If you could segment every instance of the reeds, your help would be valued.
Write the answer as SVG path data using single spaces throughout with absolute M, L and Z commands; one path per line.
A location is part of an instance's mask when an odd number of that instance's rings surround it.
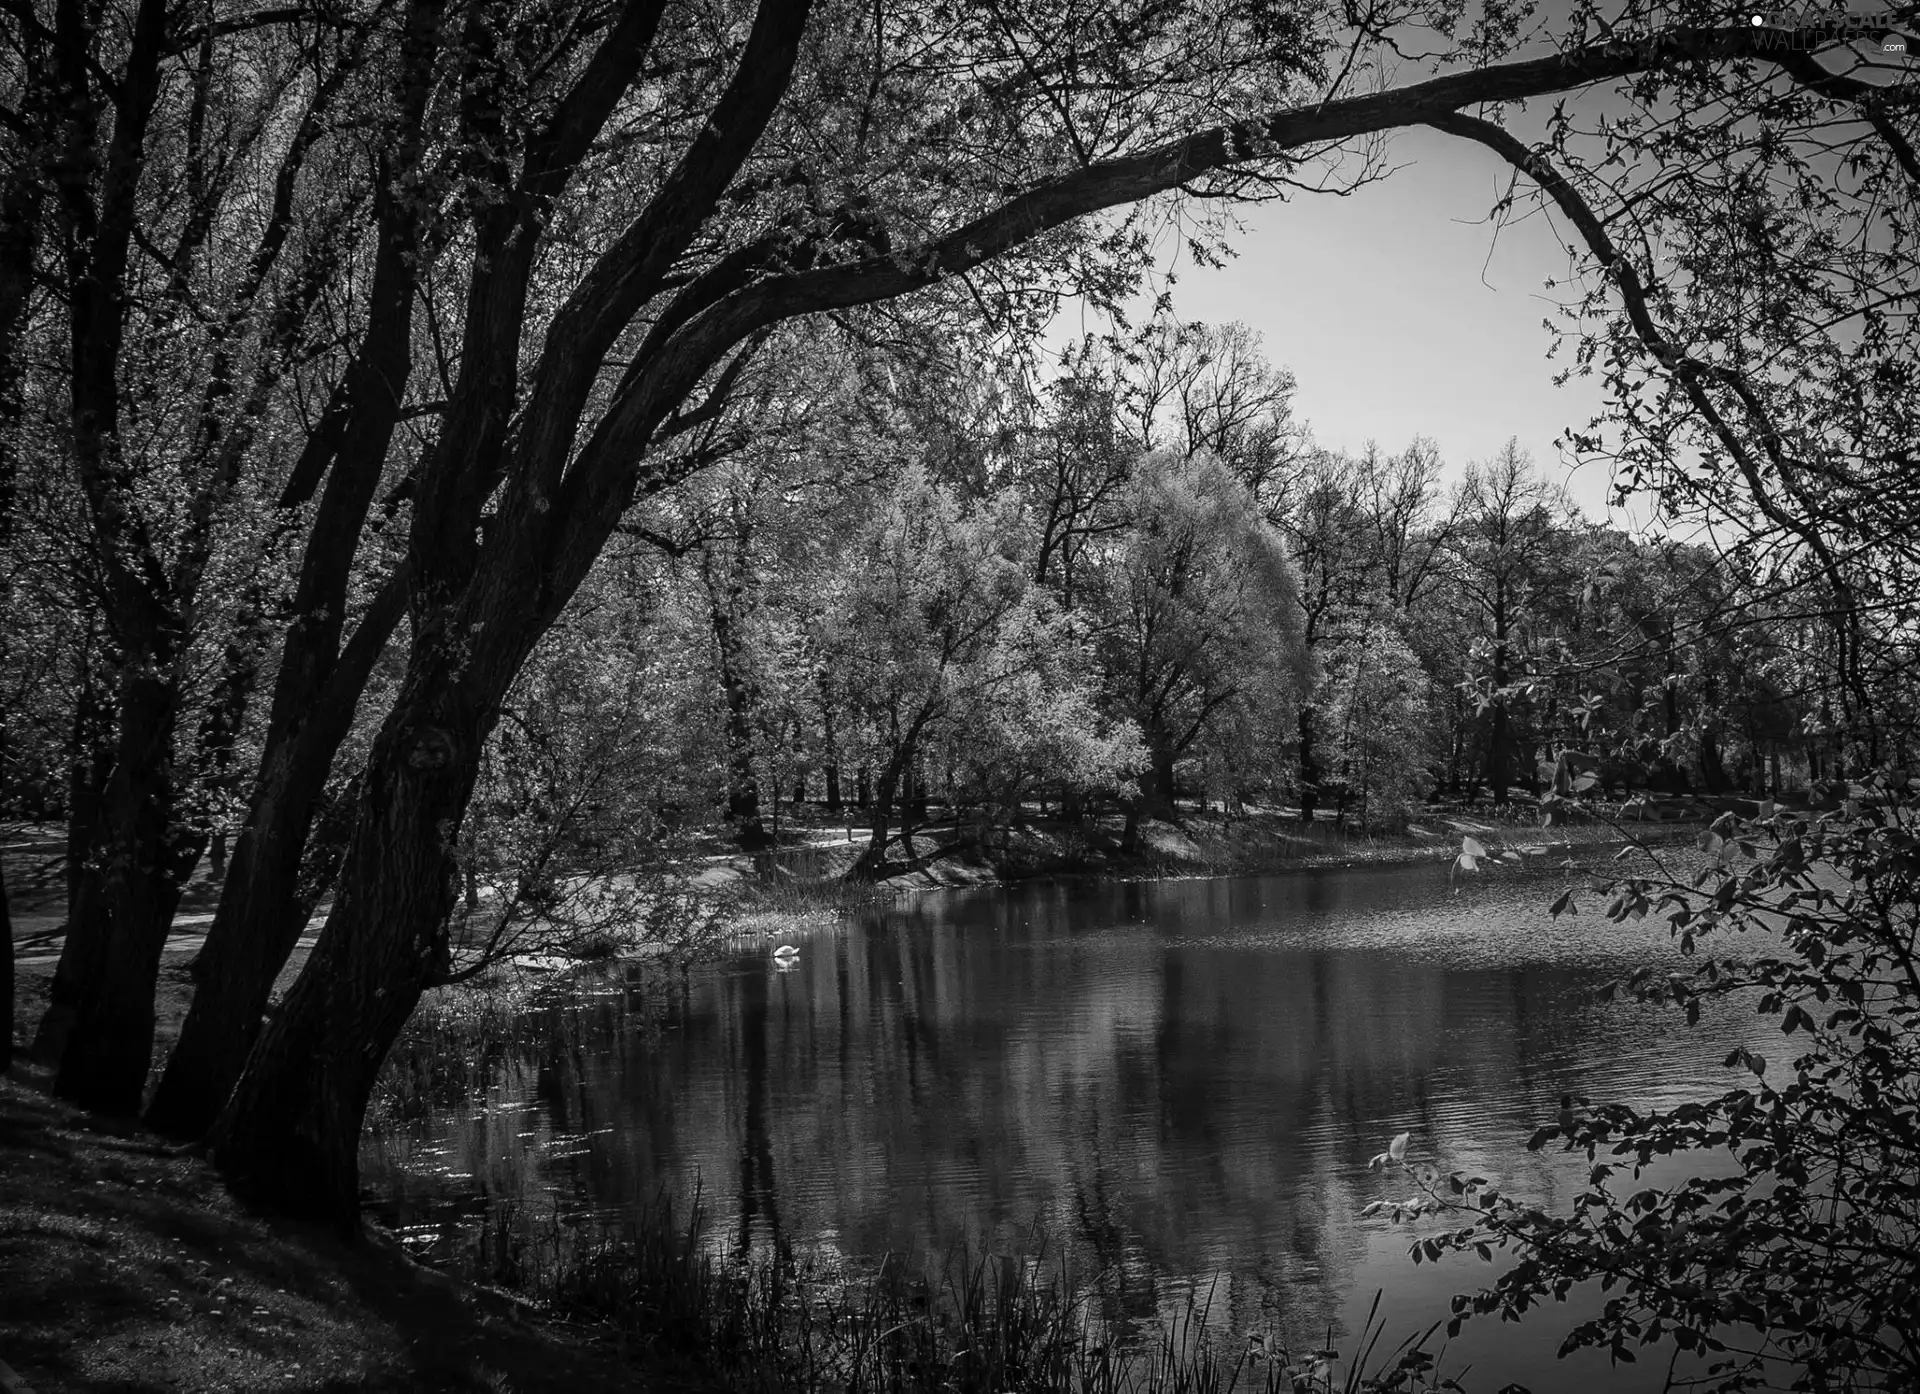
M 1359 1337 L 1362 1358 L 1348 1366 L 1327 1344 L 1297 1351 L 1272 1332 L 1227 1334 L 1214 1319 L 1212 1285 L 1187 1291 L 1173 1317 L 1146 1333 L 1127 1333 L 1105 1323 L 1092 1309 L 1099 1283 L 1073 1285 L 1065 1267 L 1044 1258 L 963 1248 L 930 1268 L 893 1256 L 860 1273 L 780 1241 L 747 1253 L 714 1244 L 698 1199 L 682 1221 L 664 1198 L 624 1229 L 591 1234 L 558 1213 L 545 1236 L 528 1236 L 522 1219 L 509 1273 L 496 1266 L 490 1276 L 506 1280 L 561 1319 L 608 1324 L 651 1363 L 683 1369 L 703 1383 L 758 1394 L 1013 1394 L 1373 1394 L 1441 1388 L 1422 1335 L 1380 1356 L 1379 1297 Z

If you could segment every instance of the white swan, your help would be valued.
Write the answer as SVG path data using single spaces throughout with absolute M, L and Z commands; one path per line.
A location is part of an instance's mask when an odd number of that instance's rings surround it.
M 772 956 L 778 960 L 789 961 L 799 958 L 799 949 L 789 944 L 782 944 L 774 949 Z

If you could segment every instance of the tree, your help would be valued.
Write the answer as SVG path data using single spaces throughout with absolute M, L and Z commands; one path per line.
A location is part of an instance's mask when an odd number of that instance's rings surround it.
M 1262 353 L 1259 336 L 1238 321 L 1217 326 L 1153 319 L 1129 340 L 1111 345 L 1117 383 L 1116 404 L 1122 428 L 1138 454 L 1172 449 L 1190 455 L 1207 452 L 1222 461 L 1247 490 L 1269 521 L 1277 521 L 1302 446 L 1290 406 L 1295 383 L 1292 373 L 1271 366 Z
M 1427 692 L 1428 679 L 1417 658 L 1391 623 L 1375 619 L 1336 643 L 1327 659 L 1325 717 L 1331 782 L 1339 789 L 1341 816 L 1351 810 L 1363 824 L 1403 819 L 1415 800 L 1428 791 L 1426 771 L 1430 762 L 1432 734 Z
M 918 469 L 910 470 L 877 510 L 849 556 L 847 573 L 823 624 L 819 642 L 839 705 L 865 717 L 877 775 L 871 804 L 869 844 L 849 874 L 860 879 L 882 876 L 901 789 L 943 723 L 983 732 L 1000 723 L 1007 702 L 1029 692 L 1039 656 L 1051 646 L 1052 621 L 1018 550 L 1018 520 L 1005 499 L 988 499 L 970 508 Z
M 1604 374 L 1610 407 L 1573 445 L 1614 462 L 1619 487 L 1655 489 L 1670 517 L 1717 525 L 1736 540 L 1741 569 L 1763 574 L 1790 604 L 1824 614 L 1832 650 L 1823 694 L 1856 764 L 1878 761 L 1910 721 L 1910 665 L 1898 636 L 1911 619 L 1916 497 L 1912 488 L 1914 321 L 1904 308 L 1916 285 L 1915 230 L 1903 214 L 1920 182 L 1913 132 L 1914 93 L 1840 35 L 1791 34 L 1760 25 L 1759 63 L 1656 69 L 1635 89 L 1625 120 L 1570 109 L 1557 116 L 1534 147 L 1483 118 L 1453 112 L 1430 124 L 1496 152 L 1526 183 L 1515 190 L 1567 219 L 1586 255 L 1562 332 L 1577 343 L 1571 372 Z M 1703 175 L 1682 189 L 1665 183 L 1663 172 L 1697 161 Z M 1614 215 L 1633 207 L 1634 236 L 1616 236 Z M 1909 7 L 1888 12 L 1888 24 L 1911 23 Z
M 1324 665 L 1326 652 L 1374 603 L 1378 555 L 1369 534 L 1364 465 L 1325 451 L 1310 456 L 1292 485 L 1284 522 L 1299 575 L 1304 644 L 1310 656 Z M 1326 769 L 1318 741 L 1319 727 L 1339 730 L 1339 718 L 1321 710 L 1310 691 L 1298 707 L 1296 752 L 1301 822 L 1313 822 Z M 1378 455 L 1370 449 L 1369 462 Z
M 1563 569 L 1568 549 L 1561 538 L 1568 507 L 1564 493 L 1540 479 L 1516 441 L 1510 441 L 1493 462 L 1469 468 L 1460 487 L 1448 549 L 1453 564 L 1449 580 L 1468 611 L 1486 666 L 1477 697 L 1486 714 L 1482 776 L 1497 803 L 1507 802 L 1511 785 L 1522 769 L 1532 770 L 1520 753 L 1530 744 L 1520 726 L 1528 647 L 1538 635 L 1546 606 L 1572 590 Z
M 216 46 L 213 25 L 188 44 L 162 0 L 144 0 L 112 24 L 76 5 L 57 4 L 48 40 L 45 99 L 62 113 L 57 149 L 44 165 L 58 254 L 52 280 L 65 307 L 62 439 L 85 514 L 84 575 L 102 629 L 101 746 L 107 754 L 96 797 L 72 811 L 74 895 L 50 1010 L 37 1043 L 57 1061 L 56 1088 L 65 1096 L 114 1113 L 137 1109 L 152 1052 L 152 993 L 162 944 L 183 884 L 209 838 L 207 792 L 227 778 L 257 655 L 233 602 L 262 547 L 252 505 L 263 488 L 249 473 L 289 375 L 314 347 L 315 312 L 354 237 L 354 186 L 296 201 L 304 166 L 359 60 L 357 41 L 303 51 L 269 31 L 232 33 Z M 296 478 L 284 486 L 297 506 L 313 486 Z M 15 17 L 28 30 L 41 24 L 30 10 Z
M 1142 817 L 1174 817 L 1177 765 L 1229 716 L 1292 710 L 1304 694 L 1308 658 L 1300 637 L 1298 585 L 1277 532 L 1261 518 L 1247 490 L 1215 456 L 1162 453 L 1145 457 L 1134 467 L 1123 509 L 1130 525 L 1105 546 L 1098 579 L 1097 636 L 1112 707 L 1138 726 L 1148 759 L 1129 829 Z

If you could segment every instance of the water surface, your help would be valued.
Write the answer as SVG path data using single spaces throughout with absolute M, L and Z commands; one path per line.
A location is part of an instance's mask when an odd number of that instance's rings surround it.
M 760 1244 L 778 1235 L 859 1261 L 906 1249 L 936 1258 L 967 1241 L 1019 1246 L 1037 1225 L 1077 1273 L 1108 1272 L 1107 1315 L 1150 1328 L 1200 1290 L 1221 1333 L 1266 1328 L 1351 1338 L 1377 1289 L 1396 1334 L 1446 1314 L 1446 1298 L 1489 1274 L 1472 1261 L 1413 1266 L 1409 1227 L 1359 1216 L 1368 1201 L 1408 1192 L 1366 1164 L 1399 1131 L 1413 1133 L 1413 1155 L 1491 1177 L 1505 1192 L 1565 1208 L 1585 1178 L 1585 1156 L 1525 1152 L 1524 1140 L 1568 1092 L 1649 1107 L 1704 1095 L 1734 1082 L 1719 1060 L 1758 1027 L 1725 1005 L 1691 1032 L 1669 1014 L 1591 999 L 1593 987 L 1643 964 L 1678 959 L 1662 925 L 1546 914 L 1566 871 L 1502 871 L 1455 882 L 1433 865 L 1211 880 L 1064 883 L 928 895 L 807 940 L 791 968 L 755 949 L 694 972 L 665 990 L 611 989 L 488 1063 L 480 1102 L 432 1112 L 368 1142 L 367 1177 L 405 1223 L 538 1196 L 573 1219 L 631 1214 L 661 1191 L 702 1192 L 719 1236 Z M 1538 1390 L 1657 1388 L 1665 1359 L 1613 1372 L 1602 1362 L 1555 1363 L 1557 1339 L 1583 1312 L 1552 1307 L 1519 1328 L 1473 1322 L 1448 1353 L 1486 1391 L 1516 1379 Z

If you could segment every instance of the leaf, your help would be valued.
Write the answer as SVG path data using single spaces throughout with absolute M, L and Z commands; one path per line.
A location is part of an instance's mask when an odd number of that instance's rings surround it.
M 1476 871 L 1478 863 L 1475 857 L 1463 852 L 1456 858 L 1456 865 L 1459 869 L 1470 872 Z
M 1557 918 L 1563 913 L 1578 914 L 1573 904 L 1573 891 L 1569 889 L 1562 892 L 1550 907 L 1550 915 Z
M 1467 857 L 1476 858 L 1484 858 L 1488 856 L 1486 848 L 1470 835 L 1462 838 L 1462 854 Z
M 1403 1162 L 1410 1139 L 1410 1132 L 1402 1132 L 1394 1137 L 1390 1142 L 1387 1156 L 1394 1162 Z
M 1592 771 L 1579 776 L 1573 783 L 1574 792 L 1584 792 L 1592 788 L 1599 783 L 1599 776 Z

